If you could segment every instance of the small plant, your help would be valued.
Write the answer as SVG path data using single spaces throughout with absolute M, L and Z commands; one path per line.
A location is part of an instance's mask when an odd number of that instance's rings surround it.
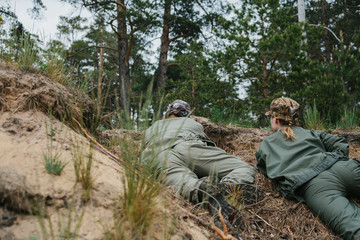
M 34 70 L 34 65 L 37 59 L 37 51 L 35 47 L 34 41 L 30 38 L 30 35 L 26 36 L 24 35 L 20 43 L 20 48 L 17 62 L 19 69 L 20 69 L 28 71 Z
M 44 164 L 45 168 L 49 174 L 58 175 L 60 175 L 67 163 L 63 162 L 60 158 L 60 153 L 56 152 L 54 152 L 53 139 L 55 135 L 52 119 L 52 113 L 50 109 L 50 132 L 48 132 L 48 128 L 46 123 L 46 133 L 48 138 L 48 142 L 47 149 L 45 153 L 43 153 Z
M 44 154 L 44 160 L 45 168 L 49 174 L 58 175 L 60 175 L 66 165 L 60 158 L 60 154 L 59 153 L 53 154 L 52 151 L 48 151 L 48 152 Z
M 343 115 L 338 123 L 338 126 L 345 130 L 349 129 L 353 129 L 359 126 L 360 121 L 359 121 L 357 109 L 355 107 L 350 111 L 349 112 L 346 108 Z
M 90 198 L 91 189 L 94 181 L 92 173 L 93 154 L 92 151 L 93 147 L 90 143 L 89 149 L 89 153 L 87 156 L 82 146 L 77 143 L 73 147 L 72 152 L 76 181 L 81 183 L 83 189 L 82 198 L 83 201 L 88 201 Z
M 57 82 L 58 82 L 63 85 L 69 85 L 70 79 L 69 75 L 67 73 L 65 65 L 64 60 L 54 54 L 53 56 L 49 54 L 47 57 L 47 64 L 42 66 L 42 70 L 48 77 Z
M 224 114 L 222 110 L 221 110 L 219 106 L 215 105 L 214 105 L 211 110 L 211 114 L 210 119 L 212 122 L 222 122 L 220 121 L 224 120 Z
M 318 111 L 315 103 L 314 101 L 313 107 L 309 106 L 307 110 L 305 112 L 305 118 L 304 116 L 305 124 L 306 128 L 310 129 L 314 129 L 321 130 L 325 129 L 324 123 L 322 119 L 321 118 L 319 111 Z

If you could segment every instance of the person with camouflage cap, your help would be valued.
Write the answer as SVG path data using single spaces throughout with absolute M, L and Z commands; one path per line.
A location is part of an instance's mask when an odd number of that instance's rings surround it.
M 266 113 L 270 118 L 271 125 L 274 133 L 265 138 L 256 153 L 257 165 L 259 171 L 269 178 L 275 180 L 276 188 L 284 197 L 296 199 L 305 202 L 314 213 L 344 239 L 360 238 L 360 209 L 354 204 L 349 201 L 348 196 L 360 197 L 360 163 L 356 160 L 348 157 L 349 149 L 347 141 L 343 138 L 316 130 L 307 130 L 297 125 L 300 106 L 297 102 L 290 98 L 283 97 L 273 100 L 270 106 L 270 111 Z
M 165 118 L 156 122 L 149 128 L 145 131 L 145 148 L 141 155 L 142 161 L 153 165 L 160 171 L 165 172 L 165 183 L 171 186 L 185 198 L 195 203 L 202 201 L 202 191 L 213 190 L 212 186 L 217 182 L 221 184 L 252 184 L 256 173 L 256 169 L 243 161 L 239 157 L 227 154 L 223 149 L 216 147 L 215 143 L 211 141 L 205 133 L 202 125 L 194 120 L 188 117 L 191 111 L 189 104 L 181 100 L 176 100 L 168 106 L 165 114 Z

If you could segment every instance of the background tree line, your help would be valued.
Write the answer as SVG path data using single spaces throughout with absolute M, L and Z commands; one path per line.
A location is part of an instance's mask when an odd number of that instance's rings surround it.
M 62 16 L 58 27 L 59 40 L 51 40 L 45 49 L 41 49 L 39 37 L 26 31 L 7 6 L 0 7 L 1 25 L 1 57 L 19 62 L 19 53 L 24 50 L 24 39 L 28 42 L 28 49 L 37 60 L 34 65 L 50 75 L 55 74 L 65 84 L 76 87 L 93 97 L 97 105 L 94 120 L 94 127 L 128 127 L 129 121 L 139 126 L 144 121 L 148 121 L 162 113 L 169 102 L 179 98 L 189 102 L 194 109 L 194 115 L 208 117 L 215 121 L 258 127 L 269 126 L 264 114 L 273 98 L 286 96 L 296 99 L 304 110 L 316 107 L 329 126 L 335 127 L 347 111 L 355 111 L 360 102 L 359 46 L 360 36 L 360 4 L 357 0 L 320 1 L 306 0 L 306 23 L 298 23 L 297 1 L 283 0 L 246 0 L 230 2 L 209 0 L 82 0 L 63 0 L 77 7 L 86 7 L 93 13 L 92 22 L 79 16 L 71 17 Z M 34 0 L 34 14 L 45 7 L 41 0 Z M 246 89 L 246 97 L 239 98 L 239 87 Z M 80 40 L 74 40 L 75 33 L 81 33 L 84 37 Z M 153 39 L 160 39 L 159 47 L 154 47 Z M 12 22 L 11 27 L 5 28 L 4 22 Z

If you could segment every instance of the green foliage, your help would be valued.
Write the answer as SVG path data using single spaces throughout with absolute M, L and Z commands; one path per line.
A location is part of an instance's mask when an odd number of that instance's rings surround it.
M 165 93 L 164 106 L 176 99 L 181 99 L 189 103 L 194 110 L 194 114 L 199 116 L 210 117 L 215 105 L 222 109 L 222 114 L 226 114 L 231 111 L 233 113 L 240 110 L 241 105 L 237 104 L 235 100 L 237 96 L 236 90 L 233 82 L 227 81 L 222 81 L 219 77 L 216 72 L 217 69 L 213 67 L 211 60 L 207 59 L 204 52 L 204 46 L 198 42 L 192 42 L 186 53 L 177 56 L 176 61 L 176 65 L 169 67 L 168 72 L 169 78 L 165 88 Z
M 163 189 L 163 186 L 159 180 L 158 176 L 163 174 L 158 174 L 152 167 L 142 163 L 138 156 L 139 156 L 139 147 L 130 140 L 121 138 L 112 143 L 121 147 L 121 159 L 123 160 L 125 168 L 125 174 L 123 177 L 124 191 L 124 195 L 120 201 L 120 208 L 116 213 L 114 219 L 114 229 L 105 231 L 105 239 L 140 239 L 144 236 L 146 236 L 148 231 L 153 225 L 156 214 L 159 210 L 159 200 L 157 199 Z
M 323 120 L 322 119 L 318 110 L 317 109 L 315 102 L 314 102 L 313 106 L 308 106 L 308 107 L 305 112 L 304 121 L 305 119 L 305 125 L 307 129 L 325 130 L 325 125 Z
M 18 55 L 17 64 L 20 69 L 28 71 L 33 70 L 34 70 L 34 65 L 37 59 L 37 51 L 34 47 L 34 43 L 31 41 L 30 36 L 25 36 L 20 42 L 20 47 Z
M 69 17 L 69 18 L 64 16 L 60 16 L 60 22 L 57 26 L 57 28 L 59 32 L 58 34 L 60 38 L 62 37 L 66 37 L 67 41 L 72 42 L 74 42 L 76 33 L 84 30 L 87 29 L 87 26 L 82 26 L 82 24 L 86 23 L 87 19 L 80 16 Z
M 357 32 L 351 29 L 348 35 L 339 35 L 341 42 L 336 41 L 335 36 L 325 36 L 323 25 L 313 25 L 321 22 L 325 19 L 332 19 L 334 15 L 321 15 L 339 11 L 338 4 L 330 5 L 323 5 L 315 1 L 311 1 L 310 6 L 309 26 L 300 24 L 293 17 L 297 10 L 297 5 L 290 2 L 261 0 L 262 1 L 246 1 L 238 8 L 233 6 L 228 9 L 234 13 L 232 18 L 221 18 L 220 23 L 223 28 L 215 29 L 218 36 L 226 41 L 226 52 L 221 47 L 217 52 L 217 56 L 228 76 L 241 83 L 246 83 L 249 102 L 249 110 L 258 119 L 258 123 L 261 127 L 267 123 L 264 114 L 272 99 L 283 96 L 291 97 L 305 105 L 315 99 L 321 115 L 327 117 L 331 126 L 340 119 L 343 105 L 353 105 L 360 100 L 356 92 L 359 81 L 359 64 L 355 64 L 359 58 L 359 54 L 352 46 L 352 41 L 356 41 Z M 347 12 L 340 21 L 349 17 Z M 317 12 L 322 8 L 321 14 Z M 329 30 L 325 34 L 330 35 Z M 349 41 L 350 36 L 353 40 Z
M 341 120 L 344 106 L 348 109 L 360 102 L 360 53 L 357 48 L 360 43 L 360 17 L 356 11 L 357 1 L 349 0 L 345 7 L 339 2 L 327 3 L 313 0 L 306 2 L 306 23 L 298 23 L 296 1 L 264 0 L 252 1 L 246 0 L 236 5 L 222 6 L 225 1 L 179 1 L 170 5 L 168 1 L 159 2 L 145 0 L 124 2 L 126 8 L 118 9 L 115 2 L 106 4 L 104 0 L 85 6 L 95 13 L 94 21 L 89 27 L 81 16 L 62 17 L 58 28 L 61 39 L 67 44 L 53 40 L 46 49 L 42 50 L 38 37 L 27 32 L 22 24 L 13 20 L 14 24 L 7 20 L 14 16 L 7 4 L 3 6 L 2 18 L 10 27 L 7 31 L 4 24 L 0 24 L 1 37 L 0 46 L 1 58 L 19 65 L 20 69 L 33 71 L 40 66 L 41 71 L 56 81 L 78 89 L 90 95 L 97 106 L 94 118 L 90 119 L 94 126 L 91 132 L 96 132 L 97 127 L 136 128 L 149 123 L 152 119 L 162 115 L 165 106 L 177 98 L 187 101 L 195 110 L 193 114 L 210 118 L 214 121 L 227 123 L 261 127 L 268 124 L 264 114 L 273 98 L 284 96 L 294 98 L 304 107 L 316 99 L 317 109 L 327 120 L 327 126 L 334 126 Z M 160 56 L 165 50 L 153 50 L 151 38 L 163 30 L 169 31 L 166 43 L 171 46 L 161 60 L 150 61 L 150 56 Z M 154 79 L 155 85 L 162 65 L 167 68 L 164 89 L 160 91 L 151 91 L 151 105 L 148 101 L 148 86 Z M 239 87 L 246 89 L 246 98 L 239 99 Z M 120 90 L 126 77 L 126 97 Z M 36 98 L 29 98 L 29 105 L 36 106 Z M 85 2 L 69 1 L 77 6 L 83 6 Z M 170 7 L 168 16 L 163 14 L 166 7 Z M 117 17 L 124 24 L 115 26 Z M 146 117 L 140 117 L 144 109 L 148 112 Z M 84 37 L 76 40 L 81 33 Z M 110 31 L 109 24 L 114 27 Z
M 60 153 L 55 151 L 55 147 L 53 143 L 53 139 L 55 135 L 54 129 L 53 126 L 53 118 L 51 108 L 50 111 L 50 125 L 48 130 L 47 122 L 46 124 L 46 128 L 47 138 L 48 142 L 46 151 L 43 153 L 43 157 L 44 163 L 45 168 L 49 174 L 58 175 L 60 175 L 63 170 L 67 164 L 62 160 L 60 158 Z
M 46 51 L 44 53 L 44 62 L 41 67 L 40 69 L 42 73 L 43 73 L 53 80 L 60 83 L 61 84 L 66 86 L 71 84 L 71 75 L 70 75 L 68 67 L 66 65 L 64 55 L 64 44 L 58 41 L 54 40 L 49 43 L 48 42 L 48 47 Z
M 264 1 L 244 1 L 240 8 L 230 7 L 229 9 L 234 13 L 232 18 L 221 18 L 220 23 L 223 27 L 216 30 L 218 36 L 228 43 L 226 44 L 225 51 L 221 48 L 215 53 L 219 63 L 228 75 L 230 79 L 246 86 L 249 101 L 247 107 L 250 113 L 256 117 L 262 126 L 267 122 L 264 113 L 268 107 L 272 99 L 283 95 L 290 96 L 296 93 L 300 90 L 304 89 L 306 83 L 303 79 L 307 73 L 304 71 L 309 63 L 304 52 L 302 27 L 292 19 L 293 9 L 291 8 L 282 6 L 279 1 Z
M 11 26 L 8 32 L 4 31 L 5 35 L 1 37 L 2 43 L 0 47 L 1 58 L 7 62 L 15 63 L 18 68 L 27 71 L 34 71 L 37 66 L 39 59 L 39 54 L 40 50 L 38 46 L 40 41 L 36 35 L 31 34 L 25 30 L 22 24 L 18 22 L 14 22 Z M 5 37 L 8 36 L 8 38 Z
M 250 117 L 245 111 L 246 110 L 241 107 L 237 107 L 236 105 L 241 105 L 244 103 L 241 101 L 237 101 L 233 103 L 235 104 L 229 108 L 221 109 L 218 105 L 214 105 L 211 110 L 209 119 L 213 122 L 215 122 L 230 125 L 235 125 L 243 127 L 249 127 L 247 128 L 255 127 L 255 120 Z
M 360 115 L 358 110 L 354 107 L 353 109 L 349 111 L 346 108 L 341 119 L 338 123 L 338 126 L 343 129 L 347 130 L 349 129 L 353 129 L 359 126 L 360 123 L 359 118 Z
M 50 151 L 46 152 L 43 156 L 44 158 L 44 164 L 45 168 L 49 174 L 58 175 L 60 175 L 66 165 L 60 158 L 60 154 L 54 154 Z

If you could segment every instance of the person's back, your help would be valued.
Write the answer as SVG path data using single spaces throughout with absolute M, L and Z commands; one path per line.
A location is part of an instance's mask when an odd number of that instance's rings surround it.
M 145 135 L 145 141 L 146 147 L 142 153 L 142 157 L 143 161 L 147 162 L 151 161 L 155 158 L 157 158 L 159 154 L 166 150 L 170 150 L 176 145 L 184 141 L 195 140 L 199 140 L 207 142 L 211 145 L 215 145 L 206 135 L 201 124 L 188 117 L 173 117 L 160 120 L 156 121 L 151 127 L 146 130 Z
M 308 130 L 300 127 L 292 127 L 293 133 L 296 138 L 295 140 L 285 140 L 284 135 L 280 129 L 269 136 L 265 138 L 256 154 L 258 161 L 258 169 L 265 175 L 271 179 L 276 180 L 277 190 L 281 192 L 283 196 L 290 198 L 293 197 L 301 201 L 304 200 L 294 192 L 297 188 L 310 179 L 329 167 L 341 157 L 347 157 L 348 151 L 348 146 L 345 140 L 321 131 Z
M 272 127 L 275 132 L 271 135 L 265 138 L 261 144 L 256 154 L 258 169 L 265 175 L 276 182 L 276 187 L 283 196 L 289 198 L 295 198 L 301 201 L 305 201 L 309 208 L 322 220 L 345 239 L 352 239 L 360 237 L 360 209 L 347 198 L 351 195 L 360 198 L 360 163 L 357 161 L 348 157 L 348 145 L 345 139 L 321 131 L 307 130 L 300 127 L 295 127 L 299 111 L 299 104 L 295 101 L 289 98 L 278 98 L 273 101 L 270 106 L 270 111 L 266 114 L 271 116 L 270 122 Z
M 241 184 L 249 184 L 253 183 L 256 169 L 244 162 L 239 157 L 227 154 L 224 150 L 219 148 L 207 137 L 201 124 L 189 118 L 190 108 L 189 104 L 181 100 L 176 100 L 169 105 L 165 115 L 165 119 L 155 122 L 145 133 L 145 148 L 142 153 L 141 157 L 142 161 L 150 164 L 166 175 L 165 179 L 165 183 L 173 186 L 182 196 L 195 202 L 199 200 L 197 191 L 202 183 L 206 183 L 205 179 L 210 179 L 210 182 L 218 183 Z

